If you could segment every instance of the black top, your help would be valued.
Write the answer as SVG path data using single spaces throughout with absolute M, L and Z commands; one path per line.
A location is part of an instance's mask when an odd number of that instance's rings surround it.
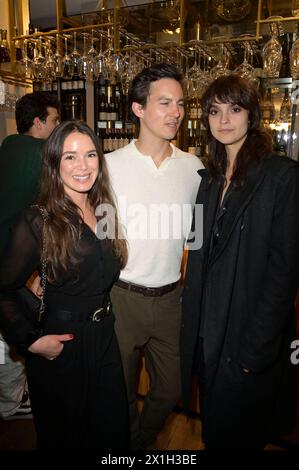
M 230 204 L 230 196 L 233 191 L 233 187 L 230 183 L 222 200 L 223 185 L 219 186 L 219 193 L 218 206 L 215 215 L 214 223 L 212 228 L 210 241 L 209 246 L 209 254 L 206 261 L 206 271 L 208 270 L 210 259 L 212 259 L 213 252 L 221 236 L 223 226 L 225 217 L 229 214 Z M 204 334 L 204 329 L 205 315 L 202 313 L 201 318 L 199 332 L 199 337 L 203 338 Z M 204 303 L 204 295 L 201 301 Z M 205 312 L 205 308 L 202 308 L 202 312 Z M 206 278 L 204 277 L 204 283 Z M 204 288 L 202 292 L 205 292 Z M 201 306 L 204 307 L 204 304 Z
M 225 216 L 227 215 L 229 208 L 229 197 L 232 192 L 232 186 L 230 183 L 226 192 L 221 202 L 223 190 L 223 184 L 219 189 L 219 199 L 218 206 L 211 237 L 210 246 L 210 256 L 214 248 L 218 241 L 221 234 Z
M 40 270 L 41 245 L 43 220 L 37 207 L 30 207 L 23 212 L 14 226 L 10 241 L 0 264 L 0 325 L 4 331 L 4 337 L 9 344 L 23 344 L 32 330 L 32 326 L 24 314 L 20 300 L 18 299 L 17 290 L 24 285 L 34 271 Z M 79 262 L 75 265 L 70 262 L 67 271 L 61 275 L 59 282 L 55 283 L 47 282 L 45 299 L 49 312 L 56 308 L 90 312 L 102 305 L 104 299 L 110 291 L 112 285 L 119 275 L 119 263 L 111 248 L 111 244 L 107 241 L 100 241 L 88 226 L 84 224 L 82 234 L 76 248 L 76 254 Z

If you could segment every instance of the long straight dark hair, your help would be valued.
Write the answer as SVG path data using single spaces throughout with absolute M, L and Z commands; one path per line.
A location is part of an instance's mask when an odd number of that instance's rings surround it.
M 122 267 L 126 264 L 127 256 L 127 248 L 125 240 L 119 237 L 119 227 L 116 209 L 110 185 L 107 167 L 96 136 L 89 126 L 83 121 L 66 121 L 56 127 L 46 143 L 43 152 L 43 166 L 38 203 L 47 210 L 49 217 L 45 229 L 45 245 L 49 268 L 48 273 L 49 280 L 57 280 L 62 270 L 66 272 L 68 261 L 77 264 L 75 249 L 82 232 L 82 224 L 83 220 L 79 208 L 66 193 L 60 175 L 60 164 L 65 140 L 71 133 L 76 132 L 89 136 L 95 147 L 99 160 L 99 172 L 94 184 L 88 194 L 88 198 L 91 206 L 95 211 L 100 204 L 108 204 L 114 209 L 115 217 L 115 237 L 112 241 L 113 247 Z
M 234 187 L 239 188 L 243 185 L 247 175 L 248 169 L 252 162 L 258 162 L 270 156 L 272 148 L 271 135 L 261 128 L 261 115 L 258 92 L 248 81 L 235 74 L 224 76 L 214 80 L 204 93 L 200 101 L 202 109 L 202 121 L 207 130 L 208 142 L 208 152 L 207 165 L 212 179 L 222 182 L 225 177 L 227 165 L 227 157 L 225 145 L 216 140 L 211 133 L 209 122 L 209 115 L 211 107 L 215 102 L 236 104 L 249 111 L 247 137 L 239 151 L 236 158 L 231 181 Z

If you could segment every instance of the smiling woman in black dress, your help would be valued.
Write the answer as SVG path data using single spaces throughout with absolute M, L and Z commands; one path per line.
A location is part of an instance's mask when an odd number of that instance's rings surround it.
M 105 164 L 95 135 L 84 122 L 64 122 L 54 130 L 45 147 L 40 194 L 38 204 L 46 210 L 47 219 L 45 224 L 38 207 L 34 206 L 25 210 L 13 228 L 10 243 L 1 262 L 0 271 L 0 319 L 5 339 L 9 343 L 25 350 L 29 389 L 39 449 L 100 449 L 123 448 L 127 447 L 128 429 L 127 402 L 120 356 L 114 330 L 114 320 L 109 298 L 110 289 L 126 259 L 126 246 L 124 241 L 117 236 L 117 217 L 115 217 L 116 238 L 100 240 L 96 235 L 97 220 L 95 212 L 104 203 L 114 208 Z M 45 296 L 44 335 L 40 338 L 25 314 L 16 292 L 36 270 L 41 271 L 40 265 L 42 241 L 44 239 L 47 264 L 47 278 Z M 94 319 L 93 312 L 102 308 L 101 312 Z

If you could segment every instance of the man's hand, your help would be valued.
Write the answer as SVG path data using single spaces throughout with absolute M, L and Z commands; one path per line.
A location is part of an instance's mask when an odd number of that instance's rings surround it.
M 63 342 L 73 340 L 75 335 L 69 334 L 56 335 L 50 334 L 52 335 L 46 335 L 41 337 L 32 344 L 28 349 L 32 353 L 41 355 L 43 357 L 49 360 L 52 360 L 58 357 L 61 353 L 64 347 Z

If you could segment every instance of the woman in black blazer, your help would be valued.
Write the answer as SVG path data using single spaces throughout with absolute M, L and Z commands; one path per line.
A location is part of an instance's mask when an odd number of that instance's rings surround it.
M 260 109 L 257 92 L 248 82 L 235 75 L 219 78 L 212 83 L 201 99 L 202 119 L 208 134 L 208 169 L 198 171 L 202 177 L 196 203 L 203 206 L 203 242 L 201 248 L 197 249 L 199 234 L 195 232 L 190 240 L 188 263 L 183 298 L 183 313 L 181 343 L 182 385 L 184 403 L 187 409 L 190 401 L 192 372 L 195 370 L 199 377 L 200 407 L 203 429 L 203 439 L 207 449 L 262 449 L 271 438 L 289 431 L 294 418 L 295 389 L 294 376 L 295 365 L 291 361 L 292 350 L 295 346 L 294 301 L 298 286 L 299 222 L 299 164 L 291 159 L 271 155 L 271 138 L 260 127 Z M 198 221 L 194 220 L 193 227 L 199 227 Z

